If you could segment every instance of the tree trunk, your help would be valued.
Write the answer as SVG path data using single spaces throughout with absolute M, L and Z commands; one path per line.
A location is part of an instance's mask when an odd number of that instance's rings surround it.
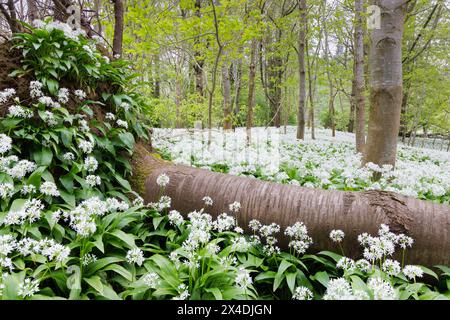
M 314 101 L 314 97 L 313 86 L 314 88 L 317 72 L 317 70 L 315 70 L 314 78 L 314 82 L 311 74 L 312 66 L 312 65 L 309 53 L 308 45 L 308 41 L 306 39 L 306 45 L 305 49 L 306 57 L 308 68 L 307 67 L 308 75 L 308 91 L 310 108 L 309 109 L 309 115 L 308 119 L 310 124 L 311 135 L 311 139 L 315 140 L 315 114 Z
M 307 16 L 306 15 L 306 0 L 298 0 L 298 2 L 300 13 L 300 27 L 298 41 L 298 60 L 299 68 L 298 66 L 299 76 L 299 101 L 297 117 L 297 139 L 304 139 L 305 127 L 305 110 L 306 88 L 305 60 L 305 53 L 306 31 Z
M 405 14 L 405 0 L 381 0 L 374 3 L 381 7 L 381 28 L 372 30 L 371 37 L 371 44 L 369 57 L 370 71 L 371 107 L 369 121 L 369 126 L 367 144 L 365 148 L 364 163 L 371 162 L 380 165 L 388 164 L 395 165 L 397 146 L 397 139 L 399 131 L 402 96 L 402 44 L 403 22 Z
M 247 141 L 247 145 L 249 145 L 251 141 L 251 132 L 253 121 L 253 110 L 255 99 L 255 88 L 256 66 L 256 60 L 258 55 L 257 52 L 259 45 L 258 40 L 253 39 L 251 43 L 250 62 L 249 68 L 248 89 L 247 109 L 246 124 Z
M 115 20 L 113 40 L 113 54 L 115 57 L 117 56 L 121 57 L 122 55 L 123 29 L 124 19 L 124 5 L 123 0 L 114 0 L 114 12 Z
M 364 153 L 365 137 L 365 117 L 364 74 L 364 35 L 362 18 L 363 10 L 363 4 L 364 0 L 355 0 L 355 16 L 356 20 L 354 36 L 354 61 L 355 97 L 356 128 L 355 132 L 356 146 L 357 152 Z
M 154 81 L 154 85 L 153 94 L 154 98 L 160 98 L 161 94 L 161 90 L 160 71 L 160 58 L 159 53 L 158 53 L 154 55 L 154 76 L 153 74 Z M 177 77 L 179 77 L 179 73 L 181 72 L 177 72 Z
M 355 84 L 355 79 L 353 79 L 352 82 L 352 89 L 350 97 L 350 109 L 348 127 L 347 125 L 348 132 L 352 133 L 354 132 L 355 112 L 355 107 L 356 109 L 355 102 L 355 91 L 356 93 Z M 354 63 L 353 65 L 353 70 L 354 68 Z
M 203 207 L 202 197 L 209 196 L 214 200 L 213 206 L 207 211 L 214 216 L 228 211 L 228 204 L 237 201 L 241 203 L 241 211 L 236 215 L 239 225 L 249 232 L 247 225 L 251 219 L 257 219 L 266 224 L 274 222 L 284 228 L 298 221 L 304 221 L 315 244 L 311 251 L 324 250 L 337 250 L 329 238 L 329 232 L 333 229 L 342 229 L 346 235 L 343 245 L 346 254 L 351 257 L 362 256 L 362 251 L 357 239 L 358 235 L 365 232 L 375 235 L 381 223 L 388 224 L 394 232 L 406 233 L 415 239 L 413 247 L 407 251 L 407 263 L 424 264 L 422 265 L 450 264 L 450 206 L 420 200 L 385 191 L 371 191 L 357 192 L 314 189 L 263 181 L 256 179 L 212 172 L 197 168 L 173 164 L 160 159 L 148 152 L 143 144 L 136 144 L 132 162 L 134 176 L 132 180 L 133 188 L 143 196 L 146 202 L 157 201 L 161 191 L 155 180 L 162 172 L 170 176 L 170 182 L 163 192 L 172 198 L 172 208 L 185 214 Z M 280 246 L 287 248 L 288 239 L 280 238 Z
M 204 59 L 198 46 L 200 45 L 201 41 L 199 36 L 197 36 L 194 42 L 195 50 L 194 55 L 193 68 L 195 76 L 195 88 L 200 100 L 203 101 L 204 93 L 204 73 L 203 69 L 204 65 Z M 195 5 L 195 15 L 198 19 L 198 22 L 200 22 L 202 16 L 201 13 L 201 0 L 196 0 Z M 197 30 L 199 34 L 200 34 L 200 30 Z
M 224 61 L 221 68 L 222 78 L 223 100 L 223 108 L 224 112 L 223 129 L 226 130 L 231 130 L 232 128 L 232 121 L 231 98 L 231 88 L 229 71 L 228 64 Z M 225 55 L 226 57 L 226 53 L 225 51 Z
M 36 0 L 27 0 L 28 12 L 27 10 L 28 21 L 31 23 L 35 20 L 39 18 L 39 14 L 38 9 L 36 4 Z

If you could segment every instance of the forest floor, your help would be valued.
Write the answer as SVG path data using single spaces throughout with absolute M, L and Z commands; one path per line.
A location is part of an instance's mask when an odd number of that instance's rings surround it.
M 252 176 L 259 179 L 314 188 L 348 190 L 361 190 L 380 189 L 395 192 L 409 196 L 449 204 L 450 200 L 450 152 L 398 144 L 398 156 L 395 169 L 391 171 L 389 167 L 381 168 L 371 163 L 361 168 L 361 154 L 356 153 L 354 145 L 354 134 L 336 131 L 336 137 L 331 137 L 331 131 L 327 129 L 315 129 L 316 139 L 312 140 L 308 130 L 305 141 L 300 141 L 295 138 L 295 127 L 287 127 L 286 135 L 283 128 L 252 128 L 252 143 L 247 147 L 245 128 L 238 128 L 233 132 L 225 133 L 221 130 L 213 130 L 211 143 L 208 148 L 208 131 L 180 129 L 154 129 L 153 146 L 161 152 L 164 158 L 180 163 L 231 174 Z M 374 171 L 383 172 L 383 177 L 377 182 L 370 180 Z M 423 145 L 431 146 L 431 140 Z

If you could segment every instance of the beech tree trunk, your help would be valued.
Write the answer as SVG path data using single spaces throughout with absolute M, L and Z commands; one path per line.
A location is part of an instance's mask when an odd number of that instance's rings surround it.
M 305 53 L 306 31 L 306 25 L 307 21 L 306 12 L 306 0 L 298 0 L 299 7 L 300 13 L 300 28 L 298 40 L 298 59 L 299 69 L 298 67 L 299 75 L 299 101 L 297 117 L 297 139 L 304 139 L 305 127 L 305 110 L 306 88 L 305 60 Z
M 363 10 L 363 0 L 355 0 L 355 16 L 356 20 L 354 36 L 354 65 L 355 102 L 356 124 L 355 136 L 356 142 L 356 148 L 357 152 L 363 153 L 365 142 L 365 112 L 364 81 L 364 46 L 363 48 L 364 35 L 362 18 Z
M 221 68 L 222 78 L 223 100 L 223 108 L 224 112 L 223 129 L 226 130 L 231 130 L 232 128 L 232 113 L 231 106 L 232 108 L 231 101 L 231 87 L 229 71 L 228 65 L 225 61 Z M 225 55 L 226 57 L 226 53 L 225 51 Z
M 113 54 L 114 56 L 119 55 L 117 56 L 122 56 L 122 50 L 123 34 L 124 12 L 124 5 L 123 0 L 114 0 L 114 12 L 115 20 L 113 40 Z
M 246 120 L 247 145 L 251 143 L 251 130 L 253 122 L 253 110 L 255 99 L 255 88 L 256 66 L 257 52 L 259 45 L 258 40 L 253 39 L 251 43 L 250 62 L 249 68 L 248 89 L 247 111 Z
M 367 143 L 365 148 L 364 163 L 371 162 L 380 165 L 388 164 L 395 165 L 397 146 L 397 139 L 399 131 L 402 96 L 402 45 L 403 23 L 405 15 L 405 0 L 378 0 L 372 2 L 381 8 L 381 27 L 371 31 L 371 43 L 369 56 L 370 74 L 371 103 Z
M 200 49 L 196 48 L 194 55 L 193 68 L 195 76 L 195 88 L 200 100 L 203 101 L 204 93 L 204 73 L 203 69 L 204 65 L 204 58 L 202 57 Z M 195 15 L 200 23 L 202 15 L 201 14 L 201 0 L 196 0 L 195 5 Z M 200 45 L 201 41 L 199 36 L 195 37 L 194 45 L 195 47 Z M 200 34 L 200 30 L 197 30 L 198 34 Z
M 39 14 L 38 9 L 36 4 L 36 0 L 27 0 L 28 12 L 27 11 L 28 20 L 31 24 L 35 19 L 38 19 L 39 18 Z
M 420 200 L 389 192 L 375 190 L 358 192 L 314 189 L 263 181 L 257 179 L 211 172 L 207 170 L 175 164 L 162 160 L 148 151 L 144 145 L 136 144 L 132 162 L 134 176 L 131 180 L 133 188 L 143 196 L 146 202 L 156 202 L 161 193 L 160 187 L 156 183 L 157 176 L 165 172 L 170 178 L 170 182 L 163 192 L 172 198 L 172 208 L 186 214 L 204 207 L 202 198 L 209 195 L 214 201 L 213 207 L 208 207 L 207 212 L 215 216 L 228 211 L 228 205 L 235 201 L 241 202 L 241 210 L 236 215 L 239 225 L 249 232 L 247 227 L 250 220 L 257 219 L 266 224 L 274 222 L 284 228 L 298 221 L 304 222 L 314 242 L 311 252 L 319 250 L 338 250 L 328 237 L 331 229 L 342 229 L 346 235 L 343 244 L 346 255 L 355 258 L 362 257 L 362 249 L 357 240 L 357 236 L 365 231 L 375 236 L 381 223 L 388 224 L 393 232 L 406 234 L 414 238 L 414 246 L 406 252 L 406 260 L 407 264 L 419 264 L 430 266 L 438 264 L 450 265 L 450 206 Z M 286 248 L 289 240 L 280 234 L 280 246 Z

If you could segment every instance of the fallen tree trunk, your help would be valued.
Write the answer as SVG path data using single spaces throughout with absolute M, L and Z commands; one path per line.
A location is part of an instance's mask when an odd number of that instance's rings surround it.
M 342 244 L 346 255 L 352 257 L 362 256 L 362 249 L 357 241 L 357 236 L 365 231 L 375 236 L 381 223 L 388 224 L 393 232 L 406 234 L 414 238 L 415 242 L 412 249 L 407 249 L 406 262 L 430 266 L 439 264 L 450 265 L 450 206 L 420 200 L 385 191 L 348 192 L 332 190 L 313 189 L 262 181 L 252 178 L 229 175 L 182 165 L 178 165 L 162 160 L 155 154 L 150 153 L 143 144 L 137 144 L 132 161 L 133 173 L 132 185 L 144 198 L 145 202 L 156 202 L 160 193 L 160 188 L 156 183 L 156 179 L 162 172 L 170 176 L 170 182 L 164 193 L 172 198 L 172 208 L 184 214 L 203 208 L 203 196 L 210 196 L 215 202 L 207 211 L 214 216 L 228 211 L 228 205 L 235 201 L 241 202 L 241 209 L 237 216 L 240 226 L 247 226 L 250 220 L 257 219 L 266 224 L 274 222 L 280 225 L 282 229 L 300 220 L 305 223 L 314 242 L 313 250 L 337 250 L 329 238 L 329 232 L 333 229 L 341 229 L 347 234 Z M 280 236 L 280 245 L 286 248 L 288 239 Z

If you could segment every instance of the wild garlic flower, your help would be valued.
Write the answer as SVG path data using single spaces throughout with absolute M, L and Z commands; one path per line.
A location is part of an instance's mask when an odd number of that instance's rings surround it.
M 79 125 L 79 127 L 80 131 L 85 133 L 90 131 L 90 128 L 87 121 L 83 119 L 82 119 L 78 121 Z
M 58 99 L 59 102 L 65 104 L 69 101 L 69 90 L 66 88 L 60 88 L 57 95 Z
M 93 254 L 87 253 L 89 254 L 85 254 L 82 259 L 82 263 L 85 267 L 86 266 L 96 261 L 97 261 L 97 257 Z
M 36 170 L 37 166 L 35 163 L 27 160 L 21 160 L 11 168 L 6 169 L 7 174 L 16 179 L 21 179 L 28 173 L 30 173 Z
M 325 294 L 323 297 L 324 300 L 353 300 L 355 299 L 350 285 L 344 278 L 339 278 L 335 279 L 331 279 L 328 284 Z
M 345 233 L 341 230 L 332 230 L 329 236 L 332 241 L 336 243 L 338 243 L 342 242 L 345 236 Z
M 150 272 L 141 277 L 141 279 L 145 285 L 149 287 L 150 288 L 154 289 L 158 287 L 160 280 L 160 278 L 158 274 L 154 272 Z
M 203 200 L 205 205 L 207 206 L 211 206 L 213 205 L 213 201 L 211 197 L 207 196 L 206 196 L 201 200 Z
M 98 162 L 95 157 L 90 156 L 85 158 L 84 168 L 89 172 L 93 172 L 97 170 L 98 166 Z
M 227 213 L 221 213 L 213 223 L 213 229 L 219 232 L 220 232 L 228 231 L 234 228 L 236 224 L 235 218 L 226 214 Z
M 66 161 L 73 161 L 75 158 L 74 154 L 71 152 L 66 152 L 68 153 L 64 153 L 63 156 L 63 160 Z
M 4 219 L 3 223 L 6 225 L 23 225 L 25 222 L 32 223 L 40 219 L 43 208 L 44 210 L 44 206 L 41 201 L 42 200 L 36 199 L 30 199 L 32 200 L 27 200 L 19 211 L 9 211 Z
M 121 201 L 115 198 L 107 198 L 106 200 L 107 210 L 112 212 L 115 211 L 125 211 L 129 209 L 129 206 L 125 201 Z
M 120 107 L 124 109 L 124 111 L 129 111 L 129 110 L 131 106 L 130 104 L 126 102 L 122 102 L 120 105 Z
M 126 121 L 119 119 L 116 122 L 116 124 L 120 127 L 124 127 L 122 128 L 128 129 L 128 123 Z
M 37 81 L 31 81 L 29 86 L 30 90 L 30 97 L 34 99 L 42 96 L 43 94 L 42 89 L 43 85 L 41 82 Z
M 84 140 L 82 140 L 78 143 L 78 147 L 82 150 L 83 153 L 88 154 L 92 153 L 94 146 L 94 144 L 92 142 Z
M 69 257 L 70 252 L 70 248 L 55 242 L 53 239 L 42 239 L 44 240 L 40 240 L 38 244 L 39 252 L 35 252 L 40 254 L 44 256 L 45 256 L 51 261 L 61 262 L 65 262 Z
M 180 226 L 184 221 L 184 219 L 180 213 L 176 210 L 171 210 L 168 215 L 169 223 L 172 225 Z
M 411 248 L 414 242 L 413 238 L 410 237 L 403 234 L 399 234 L 396 239 L 396 243 L 398 244 L 401 249 L 406 249 L 407 247 Z
M 309 247 L 311 243 L 306 241 L 300 240 L 291 240 L 288 245 L 289 247 L 294 249 L 294 251 L 298 254 L 304 254 Z
M 144 204 L 144 199 L 140 196 L 138 196 L 133 200 L 132 205 L 135 206 L 143 206 Z
M 374 278 L 370 278 L 367 284 L 370 290 L 371 289 L 373 293 L 373 300 L 395 300 L 397 299 L 397 295 L 394 289 L 389 283 L 378 277 Z
M 60 196 L 60 193 L 55 183 L 49 181 L 45 181 L 47 182 L 42 183 L 40 187 L 40 192 L 45 195 L 53 196 L 55 197 Z
M 16 94 L 16 90 L 13 88 L 8 88 L 0 92 L 0 104 L 3 104 L 7 102 L 10 98 Z
M 101 178 L 99 176 L 95 175 L 87 175 L 85 179 L 86 183 L 91 187 L 95 187 L 96 186 L 101 185 Z
M 0 269 L 3 268 L 7 269 L 6 268 L 10 270 L 10 272 L 14 270 L 14 266 L 13 266 L 11 258 L 7 257 L 0 257 Z
M 176 296 L 171 299 L 173 300 L 186 300 L 190 295 L 188 289 L 188 287 L 183 283 L 181 283 L 178 287 L 177 289 L 179 293 L 179 296 Z
M 94 233 L 97 229 L 95 218 L 97 216 L 102 216 L 108 212 L 108 207 L 106 202 L 101 200 L 97 197 L 92 197 L 82 202 L 74 209 L 66 214 L 66 218 L 70 221 L 69 222 L 70 227 L 76 231 L 78 235 L 82 237 L 86 237 Z
M 259 231 L 259 230 L 262 226 L 261 222 L 257 221 L 259 220 L 253 219 L 249 222 L 249 226 L 252 231 L 255 232 Z
M 410 265 L 408 265 L 403 268 L 403 274 L 409 279 L 415 281 L 416 278 L 420 278 L 423 277 L 423 270 L 418 266 Z
M 356 261 L 356 267 L 362 272 L 367 273 L 371 270 L 372 266 L 370 262 L 364 259 L 358 259 L 360 260 Z
M 145 259 L 144 260 L 144 256 L 142 250 L 138 248 L 134 248 L 134 249 L 129 250 L 126 255 L 126 260 L 131 264 L 136 264 L 140 266 L 141 266 Z
M 236 201 L 230 204 L 229 205 L 229 210 L 232 212 L 236 213 L 241 209 L 241 205 L 240 202 L 236 202 Z
M 165 187 L 169 184 L 170 179 L 169 176 L 164 173 L 163 173 L 158 176 L 156 181 L 157 185 L 164 188 Z
M 354 260 L 347 257 L 343 257 L 337 262 L 336 266 L 338 269 L 342 269 L 346 272 L 350 272 L 356 269 L 355 261 Z
M 309 289 L 308 288 L 303 286 L 298 286 L 300 287 L 296 287 L 293 294 L 292 299 L 297 300 L 312 300 L 313 296 L 313 292 Z
M 17 244 L 17 243 L 13 236 L 9 234 L 4 234 L 6 235 L 0 235 L 0 255 L 6 256 L 9 254 L 16 248 Z
M 243 290 L 245 290 L 252 285 L 253 281 L 250 275 L 250 272 L 244 268 L 242 267 L 240 267 L 237 271 L 235 279 L 235 285 L 239 288 Z
M 226 256 L 218 259 L 220 260 L 219 261 L 220 265 L 226 269 L 227 269 L 233 266 L 237 265 L 238 261 L 237 261 L 236 257 L 230 256 Z
M 17 105 L 11 105 L 8 109 L 8 114 L 12 117 L 28 119 L 33 117 L 33 112 L 30 110 L 21 106 Z
M 14 193 L 14 185 L 11 183 L 0 183 L 0 198 L 5 199 L 11 197 Z
M 25 278 L 23 282 L 19 284 L 19 289 L 18 294 L 23 298 L 30 297 L 34 295 L 35 293 L 39 291 L 39 282 L 37 279 Z
M 106 120 L 114 121 L 115 119 L 115 115 L 111 113 L 107 112 L 105 116 Z
M 3 154 L 11 150 L 12 146 L 12 139 L 8 136 L 4 134 L 0 134 L 0 154 Z
M 391 276 L 397 276 L 401 271 L 400 263 L 398 261 L 390 259 L 386 259 L 382 265 L 382 270 L 387 274 Z
M 86 97 L 86 93 L 82 90 L 78 89 L 74 91 L 74 95 L 81 101 L 85 99 Z
M 232 250 L 238 252 L 246 252 L 250 250 L 252 246 L 253 245 L 249 242 L 247 240 L 244 236 L 239 236 L 237 237 L 236 237 L 231 240 L 232 246 Z
M 264 225 L 260 227 L 259 232 L 263 237 L 268 237 L 280 232 L 280 227 L 278 224 L 274 223 L 273 223 L 269 225 Z
M 34 185 L 30 184 L 26 184 L 22 186 L 21 193 L 23 195 L 27 195 L 32 194 L 36 192 L 36 187 Z

